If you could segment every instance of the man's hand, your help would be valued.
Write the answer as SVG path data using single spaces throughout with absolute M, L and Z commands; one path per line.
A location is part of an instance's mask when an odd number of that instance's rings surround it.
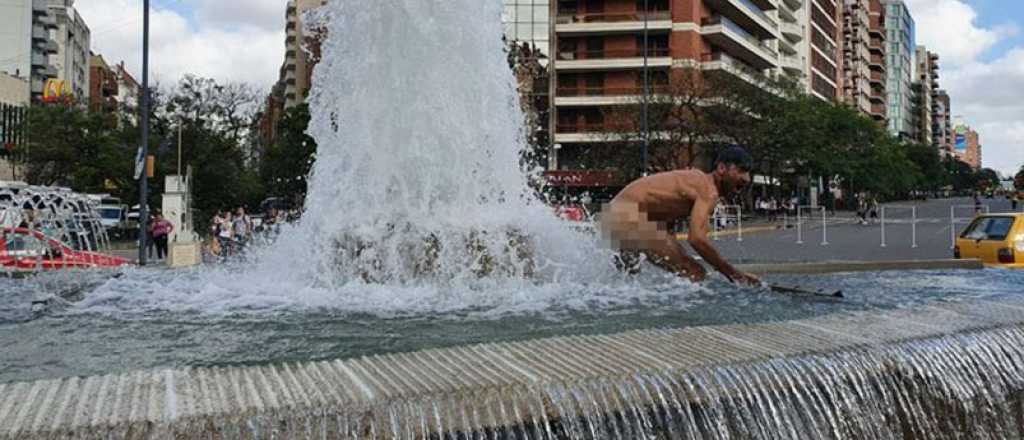
M 737 271 L 729 277 L 732 281 L 737 284 L 755 287 L 761 286 L 763 282 L 760 278 L 752 274 L 739 271 Z

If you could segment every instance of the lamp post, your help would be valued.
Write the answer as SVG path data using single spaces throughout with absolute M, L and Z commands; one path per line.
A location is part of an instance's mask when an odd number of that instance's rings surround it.
M 648 173 L 648 155 L 649 141 L 648 112 L 648 90 L 649 86 L 648 69 L 648 21 L 649 17 L 648 0 L 643 0 L 643 12 L 642 10 L 644 24 L 643 35 L 643 67 L 642 72 L 643 82 L 641 114 L 642 119 L 641 124 L 643 142 L 641 156 L 641 174 L 645 177 Z
M 143 50 L 142 73 L 142 84 L 141 127 L 142 131 L 141 148 L 144 169 L 140 176 L 139 239 L 139 264 L 143 266 L 146 264 L 147 231 L 148 227 L 148 155 L 150 100 L 148 84 L 149 42 L 149 0 L 143 0 Z

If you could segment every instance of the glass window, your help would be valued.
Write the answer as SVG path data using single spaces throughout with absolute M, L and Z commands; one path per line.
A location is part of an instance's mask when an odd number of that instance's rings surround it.
M 973 240 L 1000 241 L 1004 241 L 1007 237 L 1014 224 L 1015 217 L 983 217 L 978 219 L 967 228 L 961 236 L 963 238 Z

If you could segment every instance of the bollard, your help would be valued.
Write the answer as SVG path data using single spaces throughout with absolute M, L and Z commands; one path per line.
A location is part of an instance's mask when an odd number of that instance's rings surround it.
M 883 206 L 880 213 L 881 219 L 880 218 L 881 224 L 881 247 L 886 247 L 885 223 L 885 207 Z
M 824 207 L 822 207 L 822 214 L 823 236 L 821 246 L 828 246 L 827 229 L 827 209 Z
M 742 216 L 742 206 L 737 205 L 737 219 L 738 233 L 737 242 L 742 242 L 743 240 L 742 233 L 743 235 Z
M 917 248 L 916 235 L 916 228 L 917 218 L 916 214 L 917 208 L 916 206 L 912 208 L 912 248 Z
M 796 210 L 797 210 L 797 244 L 801 245 L 803 244 L 802 235 L 802 226 L 801 207 L 798 206 Z

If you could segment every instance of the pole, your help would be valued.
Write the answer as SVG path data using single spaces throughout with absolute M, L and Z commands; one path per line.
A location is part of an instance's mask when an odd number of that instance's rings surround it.
M 951 244 L 950 249 L 954 249 L 956 241 L 956 226 L 957 224 L 955 214 L 955 206 L 950 206 L 950 220 L 951 240 Z
M 737 241 L 742 243 L 743 239 L 743 235 L 742 214 L 742 206 L 738 204 L 737 209 L 737 216 L 738 232 L 738 236 Z
M 917 213 L 917 208 L 915 205 L 912 209 L 912 248 L 917 248 L 916 235 L 916 228 L 917 218 L 916 211 Z
M 880 218 L 881 226 L 881 247 L 886 247 L 885 232 L 885 208 L 884 205 L 881 209 L 881 220 Z
M 178 139 L 177 170 L 177 174 L 179 177 L 179 182 L 181 181 L 182 171 L 182 121 L 179 116 Z
M 802 235 L 802 221 L 801 206 L 797 206 L 797 244 L 803 244 Z
M 826 246 L 828 245 L 827 230 L 827 208 L 822 207 L 822 219 L 823 233 L 823 237 L 821 245 Z
M 648 157 L 649 139 L 650 137 L 648 123 L 648 90 L 649 86 L 648 67 L 648 21 L 649 17 L 648 0 L 644 0 L 643 5 L 644 9 L 643 13 L 644 17 L 643 42 L 643 69 L 642 73 L 643 81 L 642 104 L 641 114 L 642 122 L 643 142 L 641 158 L 641 172 L 644 177 L 648 172 Z
M 141 112 L 142 132 L 141 147 L 143 160 L 148 162 L 149 124 L 150 105 L 148 84 L 149 44 L 149 0 L 143 0 L 143 51 L 142 74 L 142 99 Z M 139 241 L 139 266 L 146 266 L 146 256 L 148 220 L 148 170 L 144 168 L 140 176 Z M 144 167 L 149 164 L 145 162 Z

